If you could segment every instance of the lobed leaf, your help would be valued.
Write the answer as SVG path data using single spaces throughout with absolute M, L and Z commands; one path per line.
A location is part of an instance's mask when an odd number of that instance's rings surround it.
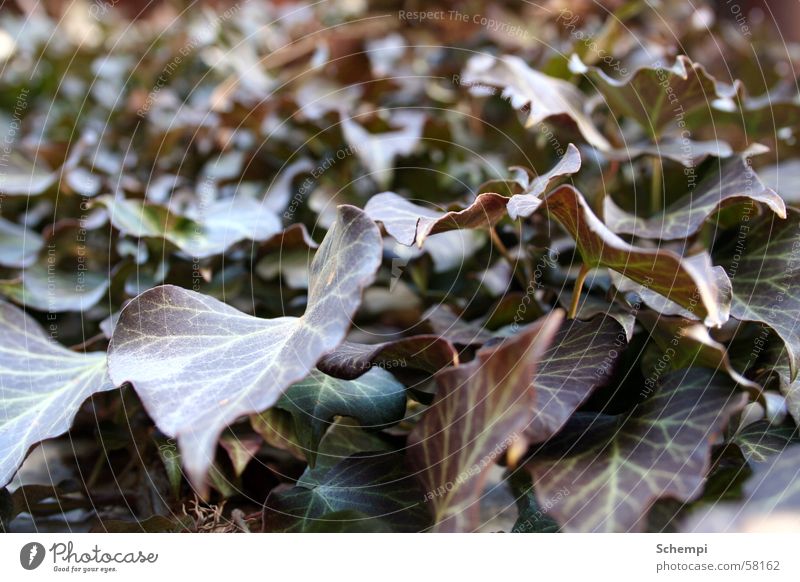
M 14 475 L 32 446 L 46 439 L 55 437 L 69 430 L 80 407 L 93 393 L 115 389 L 109 378 L 104 353 L 78 353 L 59 345 L 31 318 L 18 308 L 0 301 L 0 486 L 7 484 Z
M 436 399 L 409 436 L 409 461 L 426 489 L 425 499 L 430 505 L 435 531 L 473 531 L 478 525 L 478 503 L 483 487 L 487 471 L 507 448 L 523 437 L 535 414 L 536 392 L 531 386 L 534 375 L 563 318 L 563 312 L 557 311 L 533 324 L 516 336 L 492 347 L 486 347 L 478 351 L 473 361 L 439 373 L 436 378 L 438 386 Z
M 284 317 L 268 320 L 246 315 L 213 298 L 172 286 L 156 287 L 138 296 L 123 309 L 114 331 L 109 350 L 110 375 L 119 383 L 132 382 L 152 418 L 164 433 L 177 438 L 181 449 L 183 463 L 192 482 L 202 489 L 207 471 L 213 461 L 216 442 L 223 428 L 243 415 L 264 410 L 274 405 L 289 386 L 307 376 L 322 356 L 339 345 L 344 338 L 352 316 L 359 304 L 362 289 L 372 282 L 381 259 L 380 232 L 361 210 L 345 205 L 339 207 L 337 221 L 329 231 L 312 262 L 307 310 L 302 317 Z
M 511 55 L 496 57 L 488 55 L 480 55 L 471 58 L 467 63 L 460 80 L 463 85 L 498 87 L 503 88 L 503 96 L 509 98 L 513 107 L 517 109 L 529 106 L 528 118 L 525 127 L 531 127 L 553 116 L 566 115 L 572 119 L 588 143 L 601 150 L 607 150 L 611 147 L 608 141 L 595 126 L 588 114 L 584 111 L 585 95 L 571 83 L 542 73 L 528 66 L 521 58 Z
M 590 268 L 608 267 L 641 285 L 704 318 L 708 326 L 719 326 L 727 320 L 726 289 L 721 288 L 717 274 L 703 257 L 686 259 L 668 250 L 647 249 L 630 245 L 609 230 L 591 210 L 582 195 L 573 186 L 563 185 L 545 197 L 545 206 L 574 239 L 585 265 Z
M 417 484 L 403 469 L 402 457 L 395 454 L 382 453 L 378 455 L 364 455 L 348 457 L 332 468 L 319 483 L 313 486 L 297 486 L 288 491 L 270 495 L 264 509 L 264 523 L 266 531 L 277 532 L 307 531 L 321 525 L 323 521 L 340 522 L 342 516 L 329 516 L 332 512 L 355 511 L 361 513 L 357 518 L 359 531 L 369 531 L 376 521 L 384 522 L 395 532 L 414 532 L 424 530 L 429 521 L 422 505 L 422 496 Z
M 428 236 L 461 229 L 490 228 L 505 216 L 508 199 L 500 194 L 492 193 L 479 194 L 473 203 L 462 210 L 445 212 L 438 211 L 417 205 L 392 192 L 384 192 L 371 197 L 364 210 L 370 218 L 383 224 L 386 232 L 402 244 L 409 246 L 416 244 L 421 249 Z
M 671 68 L 659 64 L 639 68 L 622 80 L 613 79 L 600 68 L 585 65 L 576 54 L 570 58 L 570 70 L 574 73 L 586 75 L 603 97 L 615 118 L 624 117 L 634 119 L 649 135 L 660 136 L 666 128 L 677 129 L 681 120 L 697 111 L 710 111 L 716 108 L 730 109 L 735 106 L 734 99 L 742 92 L 742 85 L 738 81 L 731 85 L 720 82 L 708 73 L 704 66 L 680 54 Z
M 609 196 L 604 197 L 604 216 L 606 225 L 616 233 L 635 235 L 639 237 L 666 240 L 674 240 L 687 238 L 695 234 L 709 218 L 725 206 L 739 202 L 750 200 L 762 203 L 782 218 L 786 218 L 786 206 L 778 194 L 763 184 L 755 172 L 744 158 L 737 158 L 717 166 L 716 170 L 704 178 L 690 193 L 673 203 L 659 215 L 646 219 L 642 219 L 626 212 L 617 206 Z
M 667 497 L 689 502 L 699 495 L 710 464 L 711 445 L 732 414 L 744 406 L 746 399 L 743 394 L 735 395 L 731 382 L 708 371 L 691 369 L 675 372 L 666 377 L 656 393 L 629 413 L 616 417 L 602 416 L 574 427 L 574 438 L 568 438 L 562 433 L 557 442 L 537 453 L 529 464 L 537 497 L 541 504 L 563 490 L 569 494 L 551 509 L 551 515 L 566 531 L 597 532 L 624 532 L 643 529 L 645 514 L 656 500 Z M 572 437 L 569 426 L 564 430 Z
M 244 195 L 211 202 L 206 209 L 192 211 L 186 215 L 176 214 L 166 207 L 139 200 L 100 196 L 96 201 L 107 208 L 112 224 L 123 233 L 138 238 L 149 237 L 165 239 L 190 256 L 198 258 L 205 258 L 223 253 L 231 246 L 243 240 L 266 241 L 281 232 L 282 228 L 279 218 L 265 203 Z
M 341 380 L 313 370 L 306 378 L 288 388 L 275 405 L 290 413 L 294 420 L 294 432 L 310 466 L 314 466 L 316 453 L 325 431 L 336 416 L 345 416 L 357 420 L 363 428 L 382 428 L 396 423 L 403 419 L 406 408 L 406 398 L 405 387 L 388 372 L 379 368 L 373 368 L 355 380 Z
M 783 341 L 789 360 L 791 381 L 795 378 L 800 364 L 800 327 L 798 320 L 800 312 L 800 271 L 798 264 L 800 225 L 800 213 L 790 209 L 786 220 L 776 220 L 769 216 L 751 226 L 744 223 L 740 226 L 740 236 L 744 238 L 744 248 L 740 249 L 740 237 L 733 241 L 725 253 L 728 259 L 728 270 L 732 284 L 731 315 L 739 320 L 756 322 L 766 325 L 777 333 Z

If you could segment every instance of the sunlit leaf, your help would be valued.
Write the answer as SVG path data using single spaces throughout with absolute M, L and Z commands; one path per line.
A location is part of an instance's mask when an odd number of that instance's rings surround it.
M 57 436 L 69 430 L 80 407 L 92 394 L 115 388 L 108 377 L 105 353 L 80 353 L 69 350 L 53 341 L 34 320 L 12 305 L 0 302 L 0 486 L 8 483 L 22 463 L 30 448 L 43 440 Z
M 429 236 L 452 230 L 482 228 L 490 228 L 505 216 L 508 199 L 500 194 L 492 193 L 485 193 L 478 195 L 474 202 L 462 210 L 443 212 L 415 204 L 392 192 L 383 192 L 372 197 L 367 203 L 364 210 L 374 220 L 383 224 L 386 232 L 402 244 L 410 246 L 415 244 L 421 248 Z
M 538 209 L 542 202 L 541 197 L 553 183 L 564 177 L 579 172 L 581 165 L 581 159 L 579 151 L 573 144 L 569 144 L 565 153 L 556 165 L 547 172 L 538 176 L 531 181 L 520 184 L 523 189 L 523 193 L 512 196 L 507 205 L 508 214 L 512 219 L 529 216 Z
M 13 280 L 0 281 L 0 293 L 20 305 L 40 311 L 52 312 L 85 311 L 100 302 L 106 294 L 111 277 L 100 272 L 75 270 L 70 272 L 62 269 L 55 269 L 39 262 L 23 270 L 21 277 Z
M 215 444 L 222 429 L 243 415 L 271 408 L 291 384 L 306 377 L 321 356 L 335 348 L 344 338 L 360 299 L 361 290 L 372 282 L 380 261 L 380 235 L 376 226 L 357 208 L 341 205 L 337 222 L 328 233 L 312 262 L 308 306 L 303 317 L 285 317 L 269 320 L 248 316 L 213 298 L 172 286 L 157 287 L 140 295 L 125 307 L 114 330 L 109 355 L 109 368 L 112 377 L 120 383 L 128 381 L 134 385 L 148 411 L 163 432 L 178 439 L 184 466 L 194 484 L 202 488 L 207 469 L 213 461 Z
M 521 58 L 511 55 L 496 57 L 488 55 L 481 55 L 470 58 L 460 80 L 461 84 L 470 87 L 488 86 L 503 88 L 503 96 L 509 98 L 513 107 L 520 109 L 529 105 L 526 127 L 532 127 L 554 116 L 567 115 L 573 120 L 587 142 L 601 150 L 609 149 L 610 145 L 607 139 L 600 133 L 584 109 L 586 97 L 580 90 L 566 81 L 546 75 L 528 66 Z
M 138 238 L 146 237 L 163 238 L 190 256 L 202 258 L 221 254 L 231 246 L 243 240 L 265 241 L 283 230 L 276 214 L 262 202 L 246 196 L 238 196 L 225 200 L 218 200 L 209 204 L 207 208 L 198 209 L 187 215 L 177 215 L 166 207 L 132 199 L 115 198 L 111 196 L 100 196 L 96 201 L 108 209 L 112 224 L 123 233 Z
M 344 136 L 353 151 L 369 171 L 371 176 L 383 187 L 388 186 L 392 179 L 394 162 L 397 157 L 411 154 L 420 141 L 427 117 L 420 112 L 409 110 L 395 111 L 391 118 L 391 124 L 397 128 L 383 133 L 370 133 L 361 124 L 347 116 L 342 114 L 341 125 Z

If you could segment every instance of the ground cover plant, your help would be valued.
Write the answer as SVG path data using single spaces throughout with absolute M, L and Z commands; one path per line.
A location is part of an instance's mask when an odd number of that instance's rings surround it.
M 743 531 L 800 528 L 800 182 L 798 46 L 783 38 L 770 11 L 743 12 L 716 3 L 553 0 L 542 3 L 273 2 L 4 3 L 0 16 L 0 527 L 6 531 L 396 532 L 546 532 Z

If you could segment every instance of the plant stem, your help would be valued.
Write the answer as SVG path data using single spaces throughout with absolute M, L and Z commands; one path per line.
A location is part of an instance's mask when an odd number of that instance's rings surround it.
M 507 248 L 500 239 L 495 229 L 492 226 L 489 230 L 491 240 L 493 244 L 497 249 L 501 256 L 508 262 L 512 269 L 512 271 L 524 289 L 527 287 L 528 283 L 524 274 L 520 273 L 517 269 L 517 264 L 519 261 L 512 256 Z
M 573 319 L 576 317 L 580 301 L 581 292 L 586 278 L 589 272 L 589 268 L 586 264 L 582 264 L 579 272 L 575 281 L 571 303 L 568 315 L 568 319 Z
M 656 213 L 662 208 L 662 193 L 663 171 L 661 160 L 658 156 L 652 156 L 652 163 L 651 186 L 651 212 Z

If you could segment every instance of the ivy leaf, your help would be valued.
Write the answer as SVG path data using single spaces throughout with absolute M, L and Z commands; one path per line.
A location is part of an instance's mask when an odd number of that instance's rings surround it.
M 315 465 L 315 455 L 326 429 L 337 415 L 355 419 L 365 428 L 377 429 L 397 423 L 404 417 L 406 406 L 405 387 L 388 372 L 379 368 L 373 368 L 355 380 L 341 380 L 313 370 L 306 378 L 292 385 L 279 399 L 276 406 L 293 414 L 295 432 L 311 466 Z
M 156 287 L 138 296 L 125 307 L 114 330 L 109 351 L 110 376 L 121 383 L 128 381 L 134 385 L 148 411 L 163 433 L 178 439 L 185 468 L 192 482 L 202 489 L 207 471 L 213 461 L 215 445 L 221 430 L 241 416 L 270 408 L 290 385 L 306 377 L 322 355 L 334 349 L 344 338 L 360 299 L 362 289 L 371 283 L 381 260 L 380 232 L 361 210 L 344 205 L 339 207 L 337 221 L 329 231 L 312 262 L 307 310 L 302 317 L 283 317 L 269 320 L 248 316 L 213 298 L 172 286 Z
M 139 200 L 103 196 L 96 198 L 97 202 L 107 208 L 112 224 L 123 233 L 138 238 L 146 237 L 163 238 L 188 255 L 199 258 L 211 257 L 225 252 L 229 247 L 243 240 L 265 241 L 282 231 L 282 225 L 276 214 L 263 202 L 249 196 L 241 195 L 226 199 L 213 201 L 202 211 L 196 209 L 184 215 L 179 215 L 166 207 Z
M 780 390 L 786 400 L 786 403 L 789 413 L 796 423 L 800 426 L 800 378 L 791 379 L 791 368 L 788 355 L 781 350 L 777 355 L 773 349 L 772 360 L 772 371 L 778 376 Z
M 467 86 L 485 86 L 502 88 L 504 97 L 509 98 L 512 106 L 518 110 L 530 106 L 526 127 L 532 127 L 553 116 L 566 115 L 572 119 L 588 143 L 601 150 L 610 149 L 610 144 L 598 130 L 583 108 L 587 98 L 581 91 L 569 82 L 549 76 L 531 68 L 520 57 L 509 55 L 498 57 L 489 55 L 481 55 L 470 58 L 460 80 L 461 84 Z
M 423 315 L 423 321 L 440 337 L 445 338 L 449 341 L 463 346 L 482 345 L 498 336 L 479 323 L 466 321 L 453 311 L 451 307 L 443 303 L 439 303 L 428 309 Z
M 12 196 L 36 196 L 41 194 L 57 182 L 58 173 L 50 170 L 38 156 L 33 162 L 18 151 L 11 151 L 8 158 L 5 162 L 2 174 L 0 178 L 0 194 Z
M 681 164 L 686 168 L 695 168 L 710 155 L 717 158 L 727 158 L 733 155 L 733 150 L 730 144 L 720 140 L 698 141 L 682 138 L 666 138 L 656 143 L 647 141 L 628 145 L 622 148 L 602 152 L 605 157 L 610 160 L 625 162 L 646 155 L 674 161 Z
M 43 239 L 36 233 L 22 226 L 4 219 L 0 216 L 0 265 L 7 267 L 25 267 L 31 265 L 44 245 Z
M 248 435 L 226 434 L 220 439 L 220 444 L 226 452 L 231 463 L 236 477 L 240 477 L 252 459 L 256 456 L 260 449 L 263 441 L 261 437 L 257 435 Z
M 40 441 L 58 436 L 69 429 L 82 403 L 94 393 L 111 390 L 115 387 L 108 378 L 105 353 L 80 353 L 72 351 L 54 342 L 36 322 L 19 309 L 9 304 L 0 302 L 0 413 L 0 487 L 8 483 L 24 460 L 29 449 Z
M 746 460 L 752 463 L 761 463 L 766 462 L 773 456 L 778 454 L 790 445 L 799 442 L 797 428 L 788 426 L 772 426 L 769 421 L 758 421 L 738 430 L 731 442 L 737 446 Z
M 720 252 L 728 257 L 728 270 L 732 285 L 731 316 L 744 321 L 753 321 L 766 325 L 777 333 L 784 342 L 791 370 L 790 379 L 794 379 L 800 366 L 800 326 L 797 321 L 800 310 L 800 270 L 797 256 L 799 248 L 798 237 L 800 233 L 800 212 L 789 210 L 787 219 L 778 221 L 769 215 L 752 226 L 742 223 L 740 230 L 744 239 L 744 249 L 740 248 L 740 236 L 731 243 L 732 247 Z
M 542 504 L 560 491 L 568 490 L 568 496 L 552 508 L 551 515 L 567 531 L 596 532 L 623 532 L 642 529 L 647 511 L 656 500 L 667 497 L 689 502 L 699 495 L 710 464 L 710 448 L 714 439 L 726 425 L 730 416 L 745 405 L 745 394 L 736 395 L 730 381 L 709 371 L 692 369 L 675 372 L 666 377 L 654 395 L 629 413 L 616 417 L 602 416 L 575 428 L 575 438 L 568 438 L 563 431 L 554 443 L 536 454 L 529 464 L 537 497 Z M 569 425 L 564 431 L 571 436 Z
M 510 533 L 555 533 L 559 531 L 559 525 L 546 514 L 550 507 L 540 507 L 532 488 L 530 473 L 524 470 L 516 470 L 509 477 L 507 481 L 515 498 L 518 511 L 518 517 L 512 528 Z M 562 494 L 554 502 L 560 501 Z
M 269 445 L 277 449 L 286 451 L 296 458 L 302 460 L 306 460 L 306 451 L 299 443 L 299 439 L 295 432 L 295 424 L 292 415 L 286 411 L 278 408 L 270 408 L 258 414 L 249 415 L 250 424 L 254 431 Z
M 639 68 L 623 80 L 613 79 L 598 67 L 586 66 L 576 54 L 570 58 L 570 69 L 573 73 L 585 75 L 602 96 L 615 118 L 624 117 L 634 119 L 650 136 L 660 136 L 666 128 L 678 128 L 680 121 L 696 112 L 704 110 L 711 112 L 712 108 L 729 109 L 735 107 L 734 99 L 741 93 L 742 87 L 738 80 L 733 86 L 721 83 L 708 73 L 703 66 L 682 55 L 678 56 L 673 66 L 667 67 L 660 65 Z
M 375 366 L 387 368 L 416 369 L 430 373 L 434 373 L 445 367 L 458 364 L 458 352 L 450 341 L 435 335 L 420 335 L 377 344 L 363 344 L 345 341 L 331 352 L 322 357 L 317 366 L 322 372 L 341 379 L 351 380 L 360 376 Z
M 675 369 L 694 367 L 704 367 L 714 370 L 723 370 L 736 382 L 741 386 L 759 392 L 761 388 L 759 384 L 744 377 L 733 368 L 725 346 L 712 338 L 706 327 L 698 322 L 678 317 L 669 317 L 657 315 L 650 312 L 640 312 L 638 318 L 649 331 L 652 339 L 669 357 L 670 364 Z
M 473 361 L 441 372 L 436 376 L 438 387 L 436 398 L 409 437 L 409 461 L 424 485 L 437 531 L 473 531 L 478 525 L 478 504 L 488 469 L 508 447 L 523 439 L 523 434 L 535 415 L 536 392 L 531 386 L 534 374 L 563 320 L 563 312 L 556 311 L 530 326 L 517 336 L 478 351 Z
M 10 280 L 0 281 L 0 293 L 18 304 L 32 309 L 54 313 L 73 311 L 83 312 L 97 304 L 106 294 L 109 284 L 109 277 L 103 273 L 75 270 L 71 272 L 53 268 L 41 263 L 37 263 L 23 270 L 21 277 Z
M 445 212 L 438 211 L 417 205 L 393 192 L 384 192 L 371 197 L 364 210 L 370 218 L 383 224 L 387 233 L 400 243 L 407 246 L 417 245 L 421 249 L 428 236 L 459 229 L 490 228 L 505 216 L 508 198 L 497 193 L 485 193 L 478 195 L 474 202 L 462 210 Z
M 660 294 L 614 271 L 610 271 L 611 280 L 616 288 L 623 293 L 631 293 L 638 296 L 639 300 L 661 315 L 670 316 L 678 316 L 689 320 L 696 321 L 700 320 L 694 308 L 685 308 Z M 703 251 L 695 255 L 684 257 L 683 261 L 696 271 L 708 273 L 715 282 L 719 293 L 722 319 L 728 320 L 729 316 L 731 297 L 731 282 L 723 266 L 713 265 L 711 257 L 707 252 Z
M 266 532 L 303 532 L 318 526 L 318 522 L 331 512 L 358 511 L 368 518 L 358 526 L 359 531 L 367 531 L 374 520 L 384 522 L 395 532 L 416 532 L 425 529 L 430 522 L 423 505 L 423 495 L 414 479 L 403 470 L 403 458 L 397 454 L 383 453 L 376 456 L 367 454 L 349 457 L 330 469 L 320 483 L 314 486 L 297 486 L 285 492 L 273 494 L 268 498 L 264 510 L 264 523 Z
M 545 197 L 545 206 L 575 240 L 584 263 L 589 268 L 608 267 L 652 291 L 704 317 L 708 326 L 719 326 L 727 320 L 726 291 L 719 286 L 718 275 L 703 258 L 696 260 L 684 259 L 672 251 L 642 248 L 633 246 L 624 241 L 608 229 L 591 210 L 582 195 L 573 186 L 563 185 Z
M 764 185 L 745 159 L 737 158 L 719 165 L 715 171 L 703 179 L 693 191 L 668 207 L 662 214 L 646 219 L 642 219 L 626 212 L 617 206 L 609 195 L 604 198 L 604 216 L 607 226 L 614 232 L 661 240 L 674 240 L 687 238 L 695 234 L 709 217 L 725 206 L 735 203 L 750 200 L 761 202 L 782 218 L 786 218 L 786 208 L 784 202 L 777 193 Z
M 324 481 L 328 472 L 338 464 L 351 456 L 363 453 L 369 453 L 376 457 L 379 452 L 397 451 L 397 447 L 385 437 L 384 433 L 364 430 L 355 420 L 345 417 L 337 418 L 324 434 L 316 452 L 316 462 L 313 468 L 308 465 L 298 480 L 297 485 L 308 487 L 315 487 Z
M 530 443 L 539 443 L 548 439 L 558 432 L 577 409 L 597 387 L 608 381 L 617 359 L 627 344 L 627 333 L 618 323 L 609 317 L 596 317 L 588 322 L 570 320 L 563 322 L 550 347 L 546 352 L 533 380 L 536 394 L 535 415 L 525 431 Z
M 800 517 L 800 481 L 797 476 L 800 465 L 800 445 L 794 444 L 785 448 L 766 462 L 756 464 L 753 468 L 753 474 L 745 483 L 745 499 L 739 503 L 714 506 L 693 516 L 682 530 L 686 532 L 767 532 L 773 533 L 787 528 L 791 531 L 796 531 L 797 522 Z
M 554 182 L 566 176 L 577 173 L 581 166 L 580 152 L 573 144 L 569 144 L 565 153 L 556 165 L 547 172 L 538 176 L 531 181 L 527 181 L 527 173 L 522 173 L 523 180 L 519 185 L 523 188 L 523 193 L 512 196 L 507 205 L 508 214 L 513 219 L 520 217 L 528 217 L 538 209 L 542 202 L 542 196 Z
M 396 129 L 381 133 L 370 133 L 364 127 L 342 113 L 341 120 L 341 125 L 344 136 L 351 148 L 374 178 L 382 187 L 386 187 L 391 181 L 393 174 L 394 159 L 399 156 L 410 155 L 420 142 L 427 116 L 420 112 L 411 110 L 401 110 L 395 112 L 390 121 Z

